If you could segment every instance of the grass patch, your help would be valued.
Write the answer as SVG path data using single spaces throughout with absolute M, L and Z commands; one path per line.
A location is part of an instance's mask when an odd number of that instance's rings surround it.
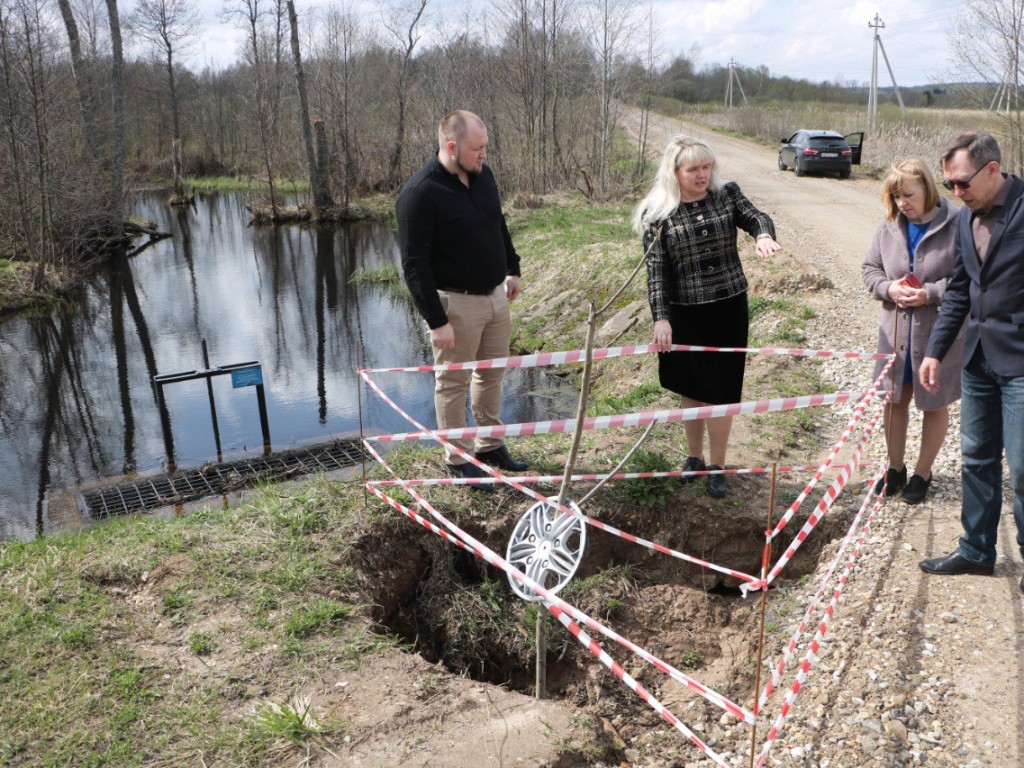
M 614 487 L 614 491 L 631 504 L 640 507 L 663 507 L 668 498 L 680 486 L 677 478 L 661 478 L 619 480 Z M 639 473 L 672 471 L 678 468 L 663 454 L 639 448 L 625 465 L 623 471 Z
M 375 633 L 358 608 L 349 560 L 354 534 L 363 526 L 360 489 L 314 478 L 298 487 L 264 487 L 239 507 L 201 509 L 181 519 L 113 520 L 84 533 L 53 535 L 34 542 L 0 542 L 0 710 L 0 765 L 140 766 L 171 760 L 187 762 L 201 752 L 207 761 L 246 766 L 263 764 L 278 735 L 256 726 L 239 730 L 238 724 L 255 699 L 302 677 L 311 665 L 326 669 L 336 662 L 356 667 L 366 656 L 396 646 L 395 640 Z M 180 660 L 184 655 L 202 658 L 216 652 L 218 674 L 209 678 Z
M 325 733 L 326 729 L 312 712 L 312 705 L 309 701 L 294 703 L 286 701 L 279 703 L 269 703 L 260 707 L 253 719 L 253 729 L 262 732 L 269 738 L 287 741 L 297 746 L 304 746 L 315 737 Z
M 816 317 L 816 312 L 809 306 L 789 298 L 771 298 L 761 295 L 751 296 L 748 302 L 752 332 L 751 339 L 751 346 L 790 345 L 800 345 L 807 340 L 807 323 Z
M 189 648 L 193 655 L 200 656 L 206 656 L 211 654 L 214 649 L 214 644 L 212 636 L 205 632 L 198 631 L 192 633 L 189 637 Z
M 348 283 L 352 284 L 383 288 L 389 295 L 411 301 L 411 294 L 404 280 L 398 265 L 393 263 L 387 263 L 377 267 L 357 268 L 350 278 Z
M 337 628 L 345 618 L 352 614 L 353 607 L 327 598 L 319 597 L 307 604 L 298 606 L 286 620 L 284 624 L 284 633 L 291 638 L 298 639 L 307 637 L 315 633 L 329 631 Z
M 624 395 L 620 396 L 606 396 L 597 401 L 592 401 L 588 408 L 588 415 L 595 416 L 628 413 L 646 410 L 663 396 L 665 391 L 658 382 L 648 381 L 640 385 Z M 639 471 L 655 471 L 653 470 L 635 470 Z
M 228 176 L 214 176 L 212 177 L 190 177 L 185 179 L 186 187 L 195 192 L 209 193 L 214 192 L 252 192 L 269 193 L 270 187 L 266 181 L 250 177 Z M 291 195 L 310 192 L 308 181 L 279 179 L 274 181 L 276 194 Z

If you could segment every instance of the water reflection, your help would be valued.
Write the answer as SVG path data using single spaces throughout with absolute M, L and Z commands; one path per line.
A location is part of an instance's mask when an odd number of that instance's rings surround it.
M 43 317 L 16 317 L 0 326 L 0 538 L 30 538 L 60 525 L 74 496 L 58 491 L 114 476 L 159 470 L 167 460 L 161 423 L 167 428 L 178 467 L 192 467 L 216 458 L 206 382 L 196 381 L 167 386 L 163 410 L 151 383 L 153 376 L 203 368 L 202 339 L 207 342 L 212 366 L 257 360 L 262 364 L 273 447 L 277 449 L 358 432 L 356 354 L 368 368 L 428 362 L 427 341 L 412 305 L 380 288 L 355 287 L 348 282 L 357 268 L 373 269 L 398 260 L 394 233 L 386 227 L 362 222 L 333 230 L 311 228 L 250 228 L 242 197 L 217 194 L 201 197 L 196 208 L 171 209 L 157 196 L 144 196 L 136 212 L 174 235 L 132 258 L 117 259 L 106 266 L 74 305 Z M 254 388 L 232 389 L 229 376 L 212 379 L 224 459 L 263 453 Z M 433 423 L 431 375 L 391 375 L 378 378 L 384 389 L 417 417 Z M 548 400 L 526 396 L 538 385 L 528 371 L 509 371 L 503 415 L 507 422 L 548 417 Z M 368 431 L 403 431 L 407 425 L 376 397 L 363 397 L 363 419 Z

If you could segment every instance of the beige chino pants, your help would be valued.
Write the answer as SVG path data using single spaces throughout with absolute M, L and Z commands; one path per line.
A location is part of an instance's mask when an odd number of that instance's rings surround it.
M 454 347 L 450 349 L 433 348 L 435 363 L 440 364 L 508 357 L 511 327 L 509 307 L 503 282 L 486 296 L 439 291 L 439 297 L 454 331 Z M 469 392 L 473 418 L 478 426 L 500 425 L 502 377 L 505 369 L 467 371 L 439 371 L 435 373 L 435 409 L 439 430 L 466 427 L 466 396 Z M 501 438 L 486 437 L 475 439 L 475 451 L 482 452 L 500 447 L 504 443 Z M 458 439 L 450 441 L 471 455 L 474 451 L 474 439 Z M 465 463 L 464 459 L 446 448 L 446 462 L 455 465 Z

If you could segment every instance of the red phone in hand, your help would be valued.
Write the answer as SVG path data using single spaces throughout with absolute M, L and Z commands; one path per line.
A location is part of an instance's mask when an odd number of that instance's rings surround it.
M 902 285 L 913 288 L 921 288 L 923 285 L 920 279 L 913 273 L 908 273 L 901 281 Z

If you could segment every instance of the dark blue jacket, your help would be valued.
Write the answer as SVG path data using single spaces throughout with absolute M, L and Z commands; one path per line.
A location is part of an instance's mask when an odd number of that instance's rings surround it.
M 964 366 L 969 362 L 980 344 L 992 369 L 1001 376 L 1024 376 L 1024 181 L 1012 175 L 1007 178 L 1011 187 L 992 236 L 985 261 L 981 264 L 975 246 L 971 223 L 972 212 L 966 208 L 960 211 L 958 223 L 957 247 L 952 276 L 947 286 L 939 315 L 931 335 L 926 354 L 941 360 L 955 340 L 964 318 L 969 318 L 965 329 Z

